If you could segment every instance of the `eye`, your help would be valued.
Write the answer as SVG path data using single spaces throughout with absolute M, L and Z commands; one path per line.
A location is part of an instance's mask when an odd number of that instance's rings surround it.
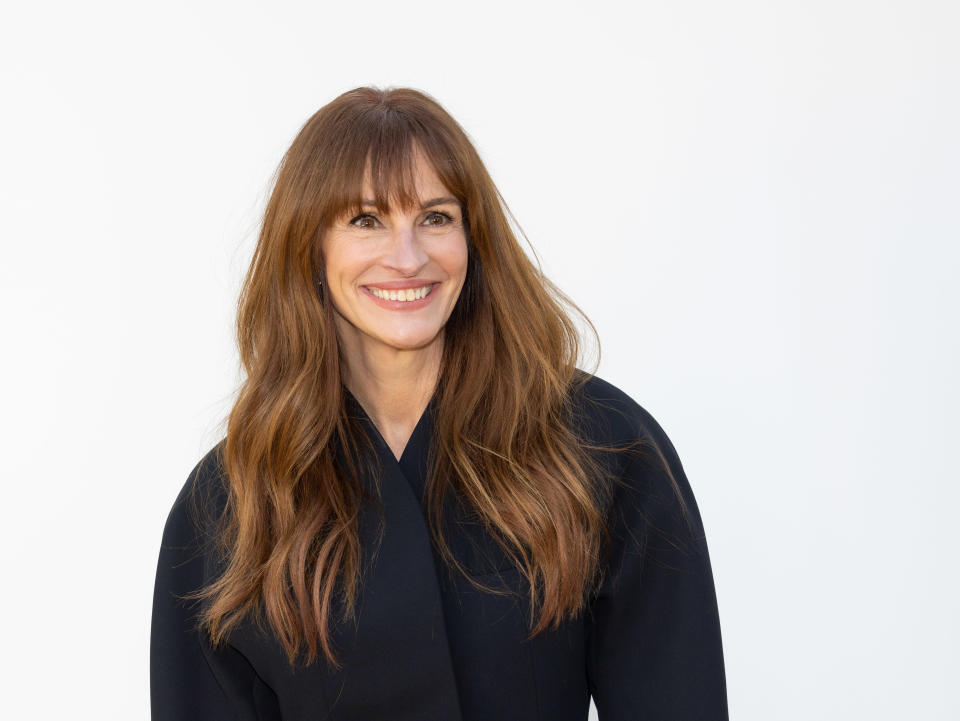
M 427 216 L 425 221 L 428 226 L 441 227 L 448 225 L 453 222 L 453 218 L 449 214 L 439 211 L 431 211 Z M 378 222 L 376 216 L 369 213 L 365 213 L 355 217 L 349 221 L 349 225 L 360 228 L 369 229 L 375 227 L 375 223 Z M 365 223 L 368 219 L 371 223 Z
M 445 213 L 437 211 L 431 211 L 427 217 L 427 225 L 438 226 L 446 225 L 452 222 L 452 217 Z M 442 222 L 432 222 L 435 220 L 439 220 Z
M 370 228 L 375 227 L 371 224 L 359 224 L 356 222 L 368 219 L 372 221 L 376 221 L 376 217 L 371 214 L 366 213 L 357 216 L 348 222 L 349 224 L 357 227 L 364 228 Z

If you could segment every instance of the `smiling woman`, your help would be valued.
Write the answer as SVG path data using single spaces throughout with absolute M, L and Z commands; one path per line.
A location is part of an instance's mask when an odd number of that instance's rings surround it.
M 343 382 L 371 413 L 398 459 L 416 420 L 405 400 L 399 398 L 395 411 L 378 406 L 385 390 L 371 374 L 377 369 L 389 369 L 392 385 L 406 385 L 422 397 L 424 390 L 419 380 L 434 382 L 439 370 L 443 346 L 443 330 L 463 288 L 468 266 L 468 246 L 461 204 L 451 196 L 421 149 L 413 146 L 414 204 L 379 212 L 364 212 L 348 220 L 349 212 L 327 229 L 321 242 L 327 291 L 335 312 L 337 336 L 347 357 Z M 368 168 L 365 173 L 362 194 L 365 199 L 374 195 Z M 365 200 L 362 207 L 377 209 L 375 201 Z
M 226 437 L 197 462 L 168 515 L 157 568 L 151 640 L 151 684 L 153 719 L 325 719 L 586 721 L 591 696 L 603 721 L 728 718 L 718 611 L 709 556 L 697 504 L 673 445 L 655 419 L 623 391 L 577 366 L 581 341 L 567 309 L 580 310 L 531 263 L 511 230 L 499 193 L 465 132 L 433 98 L 413 89 L 357 88 L 337 97 L 308 120 L 283 158 L 240 298 L 237 323 L 239 349 L 246 376 L 229 417 Z

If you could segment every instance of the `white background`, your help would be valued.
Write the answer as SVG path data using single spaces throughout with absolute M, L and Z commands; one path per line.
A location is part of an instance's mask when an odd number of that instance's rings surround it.
M 954 719 L 960 717 L 957 557 L 958 312 L 960 15 L 956 3 L 831 0 L 695 2 L 365 3 L 135 2 L 32 3 L 4 10 L 0 26 L 0 238 L 4 614 L 3 673 L 8 718 L 147 719 L 149 622 L 156 557 L 166 513 L 193 465 L 219 437 L 239 375 L 232 334 L 236 293 L 251 252 L 272 172 L 300 126 L 317 108 L 357 85 L 412 86 L 434 95 L 466 128 L 546 271 L 595 321 L 603 346 L 598 374 L 626 391 L 657 418 L 677 447 L 704 518 L 718 593 L 732 719 Z

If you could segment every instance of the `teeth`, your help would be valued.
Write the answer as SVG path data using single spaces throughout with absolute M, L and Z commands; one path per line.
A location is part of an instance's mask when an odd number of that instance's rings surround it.
M 433 285 L 429 285 L 414 289 L 412 288 L 397 290 L 384 290 L 374 287 L 368 287 L 373 294 L 382 299 L 397 301 L 411 301 L 420 299 L 426 296 L 431 289 Z

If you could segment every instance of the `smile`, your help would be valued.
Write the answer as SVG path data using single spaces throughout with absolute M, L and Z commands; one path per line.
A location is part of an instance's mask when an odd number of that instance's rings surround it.
M 377 298 L 390 301 L 411 302 L 420 300 L 430 294 L 436 284 L 431 284 L 416 288 L 411 288 L 396 290 L 385 290 L 371 286 L 364 286 L 368 291 Z

